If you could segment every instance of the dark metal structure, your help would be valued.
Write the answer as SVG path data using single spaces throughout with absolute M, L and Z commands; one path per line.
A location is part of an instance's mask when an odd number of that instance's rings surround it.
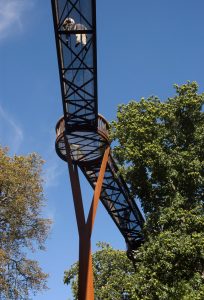
M 141 229 L 144 223 L 144 219 L 134 200 L 130 196 L 127 186 L 123 179 L 118 173 L 118 168 L 110 152 L 110 143 L 108 135 L 108 123 L 98 112 L 97 81 L 96 22 L 96 0 L 52 0 L 52 5 L 56 42 L 63 109 L 64 115 L 58 122 L 56 126 L 56 151 L 60 158 L 67 162 L 69 170 L 74 202 L 79 234 L 79 254 L 80 258 L 79 273 L 79 299 L 85 299 L 89 300 L 94 299 L 93 292 L 93 281 L 90 240 L 99 198 L 109 214 L 124 237 L 129 251 L 137 248 L 143 240 L 141 233 Z M 81 170 L 94 190 L 94 196 L 87 221 L 85 219 L 78 172 L 78 168 Z M 72 26 L 66 27 L 64 22 L 72 22 Z

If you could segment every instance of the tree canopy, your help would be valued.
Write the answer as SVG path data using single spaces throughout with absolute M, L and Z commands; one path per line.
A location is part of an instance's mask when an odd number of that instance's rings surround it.
M 114 151 L 114 155 L 118 162 L 120 171 L 128 184 L 132 195 L 140 200 L 146 218 L 146 222 L 143 231 L 145 242 L 134 254 L 135 262 L 135 271 L 125 257 L 125 253 L 103 248 L 97 253 L 93 254 L 95 278 L 96 299 L 119 300 L 123 288 L 128 294 L 130 300 L 204 300 L 204 164 L 204 94 L 199 94 L 197 82 L 188 83 L 180 86 L 175 85 L 176 92 L 175 96 L 164 101 L 160 101 L 157 97 L 143 98 L 139 101 L 132 101 L 126 105 L 120 105 L 117 114 L 117 120 L 112 123 L 112 136 L 117 142 Z M 72 279 L 76 299 L 76 264 L 65 274 L 65 282 L 69 284 Z M 121 262 L 119 256 L 123 257 Z
M 122 105 L 118 108 L 117 119 L 112 125 L 113 138 L 117 140 L 118 144 L 113 151 L 120 165 L 120 170 L 128 183 L 132 194 L 139 198 L 147 219 L 144 229 L 145 243 L 135 254 L 136 264 L 135 284 L 132 288 L 132 299 L 204 299 L 204 208 L 203 204 L 204 196 L 204 114 L 203 110 L 204 94 L 199 94 L 197 82 L 188 83 L 180 86 L 175 85 L 176 95 L 164 102 L 160 101 L 157 97 L 151 97 L 138 102 L 132 101 L 126 105 Z
M 125 251 L 114 250 L 109 244 L 105 243 L 98 243 L 98 250 L 92 255 L 93 261 L 94 282 L 95 292 L 95 300 L 105 300 L 121 299 L 122 293 L 129 287 L 131 275 L 135 274 L 134 273 L 134 269 L 132 264 L 130 260 L 128 259 Z M 67 271 L 65 271 L 64 282 L 66 284 L 71 284 L 73 293 L 74 299 L 78 299 L 77 296 L 78 272 L 78 263 L 76 263 Z
M 36 261 L 27 258 L 28 249 L 33 251 L 37 248 L 44 249 L 44 243 L 48 233 L 50 225 L 50 220 L 42 218 L 40 214 L 44 201 L 43 189 L 42 188 L 41 168 L 43 161 L 37 154 L 31 154 L 27 156 L 19 156 L 9 157 L 7 150 L 0 147 L 0 297 L 2 300 L 7 299 L 23 299 L 28 300 L 30 296 L 30 292 L 34 293 L 46 288 L 46 279 L 48 275 L 43 272 Z

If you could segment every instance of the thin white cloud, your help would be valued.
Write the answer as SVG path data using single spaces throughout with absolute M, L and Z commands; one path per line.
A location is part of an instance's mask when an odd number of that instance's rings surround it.
M 23 140 L 23 132 L 19 125 L 14 121 L 13 117 L 8 114 L 3 108 L 0 104 L 0 142 L 9 147 L 11 151 L 16 153 L 18 150 Z
M 47 148 L 43 156 L 45 160 L 44 169 L 44 174 L 43 178 L 45 183 L 45 188 L 49 188 L 58 186 L 60 178 L 60 177 L 64 171 L 64 168 L 62 168 L 62 165 L 60 160 L 56 154 L 54 145 L 55 135 L 55 131 L 53 130 L 50 131 L 45 134 L 50 137 L 49 138 L 50 143 Z
M 23 17 L 25 12 L 29 9 L 33 7 L 33 0 L 0 0 L 0 39 L 2 39 L 18 30 L 22 30 L 23 28 Z
M 44 175 L 45 187 L 48 188 L 57 186 L 59 182 L 59 178 L 62 173 L 62 171 L 59 164 L 55 159 L 47 161 L 45 163 Z

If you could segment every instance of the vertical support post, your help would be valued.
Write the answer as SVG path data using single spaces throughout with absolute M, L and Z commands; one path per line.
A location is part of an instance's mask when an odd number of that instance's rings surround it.
M 93 269 L 92 262 L 91 245 L 91 241 L 88 237 L 85 231 L 83 237 L 82 235 L 79 239 L 79 272 L 78 295 L 78 299 L 81 300 L 94 300 L 94 286 Z
M 80 242 L 79 253 L 79 281 L 78 300 L 94 300 L 93 268 L 92 266 L 91 243 L 91 236 L 93 228 L 97 210 L 98 205 L 102 187 L 104 177 L 110 151 L 110 147 L 108 146 L 104 154 L 101 166 L 95 188 L 92 202 L 87 221 L 82 235 L 79 235 Z
M 78 295 L 78 300 L 94 300 L 94 287 L 93 268 L 92 264 L 91 243 L 91 236 L 93 228 L 100 196 L 104 177 L 110 151 L 110 146 L 107 147 L 105 151 L 100 169 L 94 192 L 94 194 L 88 217 L 87 222 L 85 220 L 85 216 L 83 206 L 83 200 L 82 202 L 80 183 L 79 179 L 77 166 L 72 163 L 70 151 L 70 147 L 65 134 L 64 135 L 65 145 L 69 172 L 70 176 L 73 197 L 76 217 L 77 221 L 79 237 L 79 272 Z

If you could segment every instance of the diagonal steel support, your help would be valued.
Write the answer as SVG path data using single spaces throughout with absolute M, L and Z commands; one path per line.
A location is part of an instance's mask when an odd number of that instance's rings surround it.
M 91 236 L 93 228 L 102 187 L 103 182 L 107 164 L 110 152 L 110 147 L 108 146 L 105 151 L 102 161 L 97 181 L 95 187 L 93 198 L 86 223 L 85 217 L 82 198 L 81 193 L 80 182 L 78 173 L 78 169 L 77 165 L 72 163 L 70 146 L 69 145 L 66 135 L 64 134 L 65 145 L 68 165 L 71 183 L 73 197 L 76 217 L 77 221 L 79 237 L 79 273 L 78 296 L 78 300 L 94 300 L 93 268 L 92 265 L 91 242 Z
M 94 192 L 94 194 L 91 206 L 89 213 L 88 218 L 86 225 L 87 227 L 87 231 L 90 235 L 90 238 L 92 233 L 92 232 L 96 215 L 96 213 L 98 205 L 102 187 L 103 182 L 107 164 L 110 151 L 110 147 L 108 146 L 105 151 L 103 158 L 103 159 L 96 184 Z

